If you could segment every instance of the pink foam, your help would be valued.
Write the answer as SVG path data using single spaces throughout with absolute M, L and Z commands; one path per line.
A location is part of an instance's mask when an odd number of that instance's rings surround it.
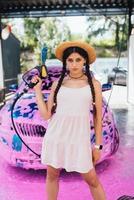
M 47 200 L 46 196 L 45 187 L 45 180 L 46 174 L 45 170 L 38 170 L 40 171 L 29 170 L 29 171 L 22 169 L 9 166 L 1 157 L 0 162 L 0 200 L 42 200 Z M 134 154 L 134 147 L 127 147 L 121 146 L 118 151 L 113 157 L 108 159 L 96 167 L 97 173 L 101 182 L 103 185 L 107 196 L 107 200 L 115 200 L 121 196 L 126 194 L 127 195 L 134 196 Z M 60 188 L 59 193 L 58 200 L 88 200 L 92 199 L 88 186 L 82 179 L 78 173 L 74 172 L 67 172 L 64 170 L 62 170 L 60 176 Z

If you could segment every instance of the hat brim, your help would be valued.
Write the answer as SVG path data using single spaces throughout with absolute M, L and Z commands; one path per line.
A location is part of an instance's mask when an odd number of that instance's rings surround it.
M 95 50 L 92 46 L 85 42 L 81 41 L 64 41 L 66 42 L 62 42 L 59 46 L 58 45 L 55 51 L 55 55 L 58 59 L 62 61 L 63 57 L 63 54 L 66 49 L 70 47 L 79 47 L 83 49 L 87 52 L 89 60 L 89 64 L 93 63 L 96 59 L 96 54 Z

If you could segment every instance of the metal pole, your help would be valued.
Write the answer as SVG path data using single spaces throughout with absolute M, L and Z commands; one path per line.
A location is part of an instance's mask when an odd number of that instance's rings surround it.
M 128 15 L 129 13 L 128 18 L 128 36 L 132 35 L 131 34 L 132 25 L 131 22 L 132 8 L 132 0 L 129 0 L 128 3 L 128 7 L 129 11 Z
M 134 84 L 134 61 L 133 57 L 134 53 L 134 35 L 131 35 L 132 23 L 131 23 L 132 7 L 132 2 L 133 1 L 129 0 L 128 4 L 129 10 L 129 17 L 128 21 L 129 19 L 128 23 L 129 21 L 128 26 L 129 24 L 128 31 L 129 36 L 128 39 L 128 71 L 127 86 L 127 98 L 128 102 L 134 104 L 134 90 L 132 88 L 134 87 L 132 87 Z
M 2 41 L 1 34 L 2 28 L 1 15 L 0 16 L 0 88 L 4 88 L 4 76 L 3 63 L 2 49 Z
M 1 15 L 0 13 L 0 40 L 1 38 L 1 34 L 2 28 Z

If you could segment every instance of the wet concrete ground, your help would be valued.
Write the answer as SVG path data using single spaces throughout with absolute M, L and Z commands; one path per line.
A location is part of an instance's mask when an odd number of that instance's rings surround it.
M 116 154 L 112 157 L 106 160 L 98 166 L 96 168 L 99 178 L 104 187 L 107 196 L 107 200 L 115 200 L 123 195 L 127 195 L 134 196 L 134 105 L 130 105 L 126 103 L 126 99 L 121 98 L 120 96 L 122 104 L 116 101 L 110 102 L 112 108 L 114 113 L 120 135 L 120 145 L 118 150 Z M 10 166 L 0 157 L 0 200 L 47 200 L 45 190 L 45 184 L 46 170 L 41 170 L 37 171 L 31 170 L 27 171 L 19 168 L 15 168 Z M 91 195 L 88 187 L 79 174 L 74 172 L 69 173 L 62 169 L 60 176 L 60 186 L 58 200 L 92 200 Z

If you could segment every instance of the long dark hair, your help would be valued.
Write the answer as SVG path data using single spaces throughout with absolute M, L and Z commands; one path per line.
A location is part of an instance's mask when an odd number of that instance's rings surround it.
M 76 53 L 80 54 L 86 61 L 85 66 L 85 75 L 87 76 L 89 85 L 90 85 L 92 95 L 93 103 L 93 111 L 94 115 L 96 114 L 95 97 L 95 93 L 94 86 L 92 81 L 92 77 L 89 67 L 89 60 L 87 52 L 83 49 L 78 47 L 70 47 L 66 49 L 63 53 L 63 67 L 60 78 L 59 79 L 57 86 L 54 93 L 54 104 L 52 108 L 52 114 L 56 111 L 57 103 L 57 94 L 62 84 L 63 80 L 66 75 L 67 71 L 66 66 L 66 60 L 68 57 L 70 55 L 75 52 Z

